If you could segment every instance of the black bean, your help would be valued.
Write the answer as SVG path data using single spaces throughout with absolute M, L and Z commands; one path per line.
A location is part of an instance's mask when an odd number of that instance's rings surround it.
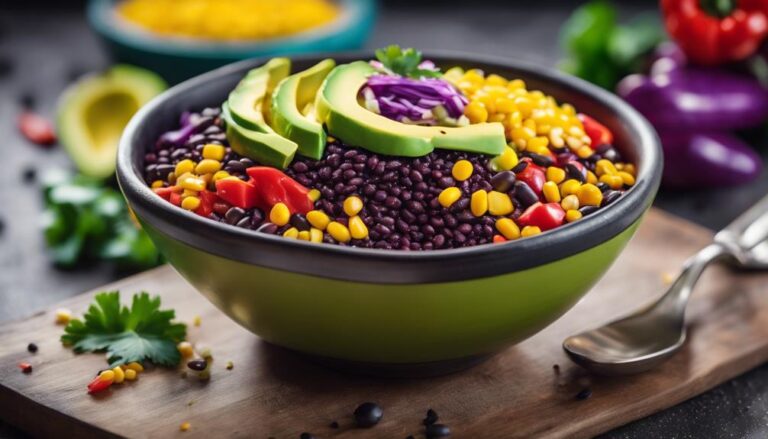
M 334 429 L 338 429 L 340 427 L 338 422 L 336 421 L 332 421 L 329 426 L 330 428 Z
M 301 432 L 299 439 L 316 439 L 316 437 L 310 433 L 308 432 L 303 432 L 302 434 Z
M 310 230 L 311 226 L 310 224 L 304 215 L 299 213 L 296 213 L 290 216 L 290 224 L 300 231 L 305 231 Z
M 517 181 L 514 186 L 514 199 L 518 201 L 523 207 L 527 207 L 539 201 L 538 195 L 534 192 L 532 188 L 526 183 L 521 181 Z
M 20 107 L 24 110 L 34 110 L 37 103 L 34 95 L 31 92 L 27 91 L 18 96 L 18 103 Z
M 383 410 L 378 404 L 371 402 L 367 402 L 358 406 L 353 413 L 356 425 L 362 428 L 369 428 L 374 426 L 379 423 L 383 416 Z
M 27 347 L 28 352 L 33 353 L 39 352 L 38 351 L 38 346 L 34 343 L 29 343 Z
M 270 234 L 275 234 L 277 231 L 279 227 L 275 224 L 271 223 L 264 223 L 260 228 L 259 226 L 258 231 L 263 233 Z
M 552 158 L 548 156 L 533 153 L 529 153 L 527 157 L 530 157 L 534 164 L 547 168 L 546 167 L 553 166 L 554 162 Z
M 620 191 L 610 190 L 606 192 L 605 192 L 602 200 L 601 207 L 604 207 L 609 205 L 618 199 L 622 194 Z
M 227 171 L 231 173 L 241 173 L 245 172 L 246 168 L 245 164 L 237 160 L 232 160 L 228 162 L 227 162 L 224 167 L 226 171 Z
M 586 177 L 584 172 L 578 167 L 573 163 L 568 163 L 565 167 L 567 178 L 574 179 L 582 183 L 586 182 Z
M 228 209 L 224 216 L 225 219 L 228 224 L 236 224 L 245 216 L 246 212 L 242 208 L 236 207 L 232 207 Z
M 257 208 L 256 207 L 251 214 L 251 224 L 252 228 L 256 228 L 260 226 L 263 222 L 265 218 L 265 215 L 263 211 Z
M 585 388 L 580 391 L 575 395 L 575 399 L 580 400 L 585 400 L 591 397 L 592 395 L 592 390 L 589 388 Z
M 426 413 L 426 416 L 423 421 L 423 425 L 430 425 L 434 424 L 438 421 L 439 417 L 437 413 L 437 412 L 430 408 Z
M 514 172 L 510 171 L 503 171 L 498 173 L 491 178 L 490 182 L 492 186 L 496 191 L 503 192 L 508 192 L 514 185 L 516 181 L 516 176 Z
M 432 424 L 426 426 L 425 430 L 425 434 L 427 439 L 434 439 L 447 437 L 451 435 L 451 431 L 449 427 L 445 425 L 441 424 Z
M 516 174 L 517 174 L 523 171 L 527 168 L 529 162 L 525 161 L 521 161 L 515 166 L 510 170 Z
M 593 206 L 584 206 L 580 208 L 579 209 L 579 210 L 582 214 L 582 216 L 587 216 L 597 211 L 599 207 Z
M 35 182 L 37 177 L 37 173 L 36 169 L 30 166 L 24 168 L 22 172 L 22 181 L 25 183 L 29 184 Z
M 238 227 L 245 228 L 251 228 L 251 220 L 249 217 L 245 217 L 236 223 L 237 228 Z
M 187 363 L 187 367 L 190 369 L 197 371 L 202 371 L 206 369 L 207 368 L 207 364 L 206 360 L 200 359 L 196 359 L 198 360 L 192 360 Z
M 605 183 L 601 182 L 598 182 L 596 186 L 604 193 L 610 189 L 610 186 Z

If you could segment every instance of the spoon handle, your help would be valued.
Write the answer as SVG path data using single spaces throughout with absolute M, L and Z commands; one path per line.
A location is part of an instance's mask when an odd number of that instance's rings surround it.
M 767 239 L 768 239 L 768 196 L 766 196 L 736 219 L 724 229 L 715 235 L 715 242 L 719 243 L 728 247 L 735 247 L 742 251 L 748 251 Z

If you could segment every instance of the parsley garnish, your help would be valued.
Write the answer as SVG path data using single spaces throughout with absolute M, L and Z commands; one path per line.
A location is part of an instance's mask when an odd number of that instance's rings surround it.
M 422 61 L 422 53 L 416 49 L 410 48 L 403 49 L 397 45 L 392 45 L 375 51 L 376 58 L 381 62 L 384 67 L 393 73 L 401 76 L 414 78 L 433 77 L 440 77 L 442 74 L 439 69 L 427 69 L 419 67 Z
M 121 306 L 119 291 L 98 293 L 83 319 L 74 319 L 69 322 L 61 339 L 62 343 L 73 346 L 76 353 L 106 351 L 110 367 L 132 362 L 139 362 L 147 360 L 155 364 L 165 366 L 176 366 L 181 358 L 176 344 L 186 338 L 186 325 L 181 323 L 171 323 L 175 316 L 174 310 L 160 310 L 161 300 L 157 295 L 153 299 L 145 292 L 134 295 L 131 307 Z

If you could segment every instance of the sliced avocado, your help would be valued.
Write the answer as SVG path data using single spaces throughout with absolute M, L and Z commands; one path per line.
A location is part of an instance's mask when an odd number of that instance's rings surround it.
M 241 127 L 258 132 L 271 133 L 274 132 L 270 126 L 270 114 L 272 94 L 277 85 L 290 74 L 291 62 L 288 58 L 274 58 L 265 64 L 248 72 L 229 96 L 227 102 L 233 118 Z
M 325 59 L 311 68 L 288 77 L 281 82 L 275 90 L 272 101 L 272 128 L 279 134 L 297 143 L 299 154 L 318 160 L 322 157 L 326 144 L 326 134 L 321 124 L 317 121 L 314 111 L 314 99 L 327 74 L 335 67 L 335 61 L 331 59 Z
M 375 69 L 366 62 L 359 61 L 336 67 L 327 77 L 317 94 L 315 106 L 318 120 L 326 124 L 329 134 L 338 138 L 351 145 L 362 147 L 374 152 L 389 155 L 415 157 L 427 155 L 435 148 L 456 150 L 493 155 L 497 155 L 503 152 L 506 145 L 503 125 L 499 123 L 487 123 L 458 127 L 432 127 L 403 124 L 372 112 L 363 107 L 358 100 L 358 93 Z
M 273 132 L 269 133 L 257 132 L 240 126 L 233 116 L 227 102 L 222 107 L 222 114 L 226 123 L 226 135 L 232 149 L 239 154 L 252 159 L 261 164 L 283 169 L 290 164 L 298 148 L 296 143 Z
M 57 111 L 57 129 L 61 142 L 81 173 L 94 178 L 107 178 L 115 172 L 116 154 L 120 137 L 128 122 L 141 106 L 166 89 L 166 84 L 158 75 L 143 69 L 126 65 L 117 65 L 103 73 L 86 76 L 67 88 L 59 100 Z

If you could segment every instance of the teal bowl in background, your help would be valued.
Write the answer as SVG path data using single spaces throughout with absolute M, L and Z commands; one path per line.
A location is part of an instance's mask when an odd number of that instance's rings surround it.
M 514 60 L 486 58 L 475 55 L 426 53 L 438 66 L 476 68 L 507 77 L 524 79 L 531 89 L 542 90 L 605 123 L 615 134 L 617 149 L 638 166 L 637 182 L 625 195 L 597 213 L 541 235 L 500 244 L 492 244 L 456 249 L 418 252 L 367 249 L 317 244 L 270 235 L 215 222 L 172 205 L 151 192 L 142 175 L 144 157 L 161 134 L 176 127 L 181 112 L 219 105 L 248 70 L 264 63 L 265 59 L 245 61 L 205 74 L 168 90 L 140 110 L 125 129 L 118 152 L 117 177 L 125 197 L 149 236 L 179 273 L 229 317 L 268 342 L 362 373 L 412 376 L 444 373 L 466 367 L 538 332 L 564 314 L 601 278 L 633 235 L 657 192 L 662 170 L 662 154 L 657 136 L 646 120 L 615 95 L 576 78 Z M 324 57 L 317 56 L 292 58 L 295 70 L 307 69 Z M 339 64 L 372 57 L 372 52 L 334 55 Z
M 91 26 L 104 42 L 115 61 L 139 66 L 156 72 L 170 83 L 174 84 L 232 62 L 255 57 L 298 54 L 318 52 L 335 52 L 361 48 L 369 37 L 375 22 L 377 11 L 377 0 L 335 0 L 342 8 L 341 16 L 328 25 L 289 37 L 251 42 L 224 42 L 162 36 L 153 34 L 123 20 L 115 14 L 114 7 L 119 1 L 111 0 L 90 0 L 87 9 L 87 17 Z

